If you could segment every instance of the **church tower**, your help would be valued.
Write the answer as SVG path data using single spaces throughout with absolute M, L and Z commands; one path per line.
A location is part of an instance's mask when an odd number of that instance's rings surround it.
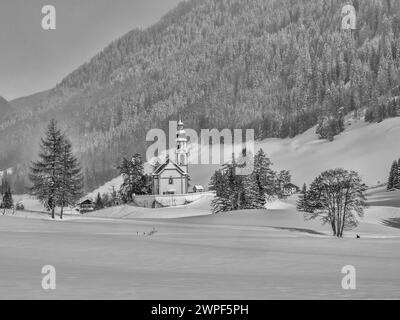
M 186 133 L 184 129 L 184 123 L 183 123 L 180 115 L 179 114 L 179 119 L 177 125 L 177 134 L 176 143 L 177 141 L 176 157 L 175 162 L 186 172 L 184 173 L 188 173 L 188 159 L 187 142 L 187 138 Z

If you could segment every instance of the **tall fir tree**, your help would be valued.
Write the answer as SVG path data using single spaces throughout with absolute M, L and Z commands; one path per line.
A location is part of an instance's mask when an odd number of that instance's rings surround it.
M 397 161 L 393 161 L 390 171 L 387 185 L 387 189 L 388 191 L 393 189 L 398 180 L 398 165 Z
M 301 193 L 297 202 L 297 210 L 300 211 L 306 211 L 307 205 L 307 187 L 305 183 L 304 182 Z
M 266 201 L 265 194 L 261 192 L 256 180 L 256 175 L 251 174 L 243 178 L 243 191 L 241 194 L 241 198 L 240 205 L 242 209 L 261 209 L 265 207 Z
M 222 170 L 217 170 L 211 178 L 209 189 L 215 191 L 216 195 L 211 204 L 212 209 L 213 213 L 216 213 L 230 211 L 232 210 L 232 203 L 230 199 L 230 192 L 228 186 L 228 181 L 226 173 Z
M 98 192 L 95 202 L 95 209 L 98 210 L 103 209 L 104 207 L 103 199 L 102 198 L 100 194 L 100 192 Z
M 395 172 L 393 183 L 393 188 L 398 189 L 400 189 L 400 158 L 397 162 L 397 170 Z
M 134 194 L 145 194 L 147 190 L 146 179 L 144 171 L 144 164 L 142 158 L 140 154 L 135 154 L 130 161 L 129 159 L 123 158 L 121 163 L 118 167 L 120 173 L 123 177 L 123 182 L 120 188 L 119 193 L 121 197 L 121 200 L 125 203 L 131 202 Z
M 307 186 L 306 183 L 304 183 L 301 191 L 302 194 L 306 194 L 307 190 Z
M 12 209 L 13 207 L 13 198 L 12 196 L 11 187 L 7 179 L 5 178 L 3 178 L 0 190 L 2 192 L 0 192 L 2 196 L 2 200 L 0 204 L 0 208 L 4 209 L 3 214 L 4 216 L 5 210 L 6 209 Z
M 254 169 L 252 174 L 254 177 L 255 182 L 257 186 L 260 205 L 264 206 L 266 203 L 267 197 L 271 197 L 275 195 L 275 172 L 271 168 L 272 163 L 269 158 L 268 159 L 264 152 L 261 148 L 257 153 L 254 158 Z
M 33 184 L 31 191 L 44 205 L 47 209 L 51 211 L 51 218 L 55 219 L 55 207 L 61 206 L 61 219 L 63 212 L 63 207 L 69 205 L 73 205 L 78 198 L 82 195 L 83 179 L 78 161 L 72 153 L 72 146 L 60 129 L 57 128 L 57 123 L 53 118 L 49 124 L 44 138 L 41 139 L 39 155 L 39 160 L 33 161 L 30 170 L 30 179 Z
M 77 200 L 84 194 L 82 193 L 83 187 L 83 177 L 80 165 L 77 159 L 72 152 L 72 146 L 68 139 L 63 135 L 62 144 L 60 159 L 60 182 L 59 187 L 57 190 L 57 205 L 59 205 L 61 209 L 60 218 L 63 219 L 63 213 L 64 207 L 69 206 L 75 205 Z
M 31 190 L 32 194 L 38 198 L 51 213 L 52 220 L 55 218 L 55 210 L 57 203 L 58 190 L 61 185 L 60 175 L 62 171 L 61 166 L 62 168 L 60 156 L 62 152 L 63 140 L 63 136 L 61 132 L 57 127 L 57 123 L 53 118 L 49 124 L 44 138 L 41 139 L 39 155 L 39 160 L 33 161 L 30 170 L 30 179 L 33 184 Z

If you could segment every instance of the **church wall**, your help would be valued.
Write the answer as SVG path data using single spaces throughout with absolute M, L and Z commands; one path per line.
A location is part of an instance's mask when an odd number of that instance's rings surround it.
M 160 194 L 171 189 L 175 189 L 176 193 L 179 194 L 185 193 L 185 179 L 180 173 L 175 170 L 169 170 L 167 169 L 161 173 L 160 178 Z M 171 186 L 169 183 L 169 178 L 172 177 L 173 179 L 173 183 Z

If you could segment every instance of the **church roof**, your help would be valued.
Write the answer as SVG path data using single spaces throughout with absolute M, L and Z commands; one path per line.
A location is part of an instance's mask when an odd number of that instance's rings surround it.
M 176 167 L 177 171 L 183 175 L 187 175 L 186 174 L 182 168 L 176 163 L 169 158 L 165 160 L 166 161 L 155 169 L 152 175 L 158 175 L 162 172 L 163 172 L 166 166 L 170 163 Z

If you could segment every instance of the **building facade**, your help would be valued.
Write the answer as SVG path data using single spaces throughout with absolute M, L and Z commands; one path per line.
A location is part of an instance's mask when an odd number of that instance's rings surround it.
M 152 175 L 152 185 L 153 195 L 183 194 L 188 194 L 188 184 L 189 180 L 188 171 L 188 161 L 187 138 L 183 123 L 180 117 L 177 126 L 177 132 L 176 137 L 177 147 L 175 151 L 175 160 L 170 159 L 168 156 L 165 162 L 158 166 L 154 171 Z

